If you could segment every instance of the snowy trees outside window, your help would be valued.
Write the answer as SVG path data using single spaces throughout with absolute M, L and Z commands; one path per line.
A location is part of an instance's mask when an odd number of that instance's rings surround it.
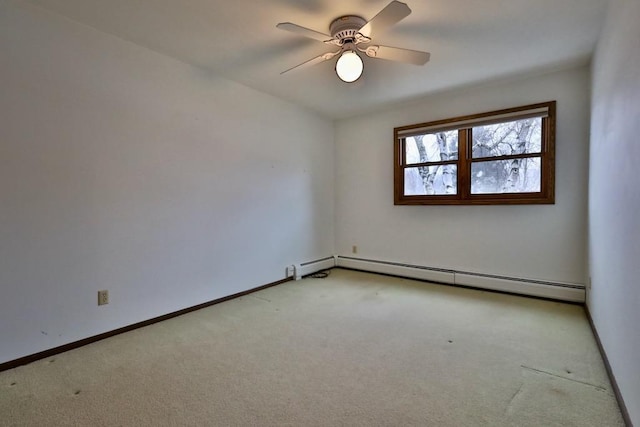
M 472 128 L 472 159 L 486 159 L 471 163 L 471 194 L 511 193 L 531 193 L 540 191 L 541 169 L 540 156 L 525 158 L 519 157 L 502 160 L 494 160 L 490 158 L 536 153 L 541 153 L 542 147 L 541 141 L 542 118 L 530 118 L 521 120 L 476 127 Z
M 555 102 L 545 103 L 403 127 L 395 129 L 395 204 L 495 204 L 554 203 L 554 172 Z
M 408 168 L 405 169 L 405 194 L 414 195 L 457 194 L 457 171 L 458 147 L 458 131 L 441 132 L 430 134 L 413 136 L 406 139 L 406 161 L 408 165 L 435 162 L 435 164 Z M 453 162 L 445 163 L 452 160 Z

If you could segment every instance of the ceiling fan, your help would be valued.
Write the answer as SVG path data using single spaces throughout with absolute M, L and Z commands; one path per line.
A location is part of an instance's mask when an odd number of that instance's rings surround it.
M 363 67 L 363 62 L 358 52 L 363 53 L 369 57 L 419 65 L 424 65 L 430 58 L 430 53 L 408 49 L 372 44 L 373 33 L 380 33 L 403 19 L 411 13 L 411 9 L 404 3 L 395 0 L 390 3 L 368 22 L 360 16 L 350 15 L 340 17 L 332 21 L 329 27 L 330 35 L 287 22 L 277 24 L 277 28 L 320 41 L 340 49 L 328 52 L 297 65 L 282 72 L 281 74 L 321 63 L 340 55 L 336 63 L 336 73 L 341 80 L 350 83 L 355 81 L 362 75 Z

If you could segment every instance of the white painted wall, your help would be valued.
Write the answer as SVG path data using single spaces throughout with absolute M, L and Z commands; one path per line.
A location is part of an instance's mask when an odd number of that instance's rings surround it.
M 284 278 L 286 266 L 327 256 L 333 252 L 333 188 L 334 130 L 333 123 L 288 103 L 212 75 L 169 58 L 19 2 L 0 1 L 0 341 L 0 363 Z M 97 290 L 109 289 L 112 303 L 97 307 Z
M 358 245 L 358 257 L 506 276 L 585 284 L 588 138 L 589 132 L 589 72 L 586 66 L 550 74 L 448 92 L 426 98 L 411 105 L 384 112 L 341 121 L 336 124 L 336 242 L 338 255 L 352 256 L 352 245 Z M 530 104 L 557 99 L 556 170 L 556 205 L 527 206 L 393 206 L 393 127 Z
M 640 27 L 637 22 L 640 15 L 640 2 L 631 0 L 611 0 L 608 15 L 593 61 L 590 166 L 589 219 L 590 272 L 593 287 L 588 294 L 588 306 L 632 421 L 636 425 L 640 425 L 640 176 L 640 142 L 638 138 L 640 122 Z

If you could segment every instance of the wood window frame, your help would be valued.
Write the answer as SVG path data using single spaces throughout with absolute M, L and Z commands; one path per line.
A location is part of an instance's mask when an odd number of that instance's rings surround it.
M 556 101 L 547 102 L 477 114 L 399 127 L 394 128 L 394 205 L 442 205 L 555 204 L 555 151 Z M 501 123 L 532 117 L 542 117 L 541 140 L 541 152 L 525 154 L 491 157 L 491 161 L 537 157 L 541 159 L 540 192 L 513 193 L 471 194 L 471 169 L 472 163 L 480 161 L 472 159 L 471 151 L 472 145 L 472 127 Z M 440 132 L 446 130 L 458 130 L 458 159 L 445 162 L 430 162 L 414 164 L 406 164 L 406 138 L 410 137 L 412 132 L 416 135 Z M 405 168 L 445 164 L 457 165 L 457 194 L 445 195 L 404 195 Z

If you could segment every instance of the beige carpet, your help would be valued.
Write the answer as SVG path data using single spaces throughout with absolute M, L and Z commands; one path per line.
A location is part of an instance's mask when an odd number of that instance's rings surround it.
M 425 283 L 343 270 L 333 270 L 328 278 L 291 282 L 103 341 L 0 374 L 0 425 L 156 426 L 605 426 L 624 425 L 586 317 L 580 306 Z

